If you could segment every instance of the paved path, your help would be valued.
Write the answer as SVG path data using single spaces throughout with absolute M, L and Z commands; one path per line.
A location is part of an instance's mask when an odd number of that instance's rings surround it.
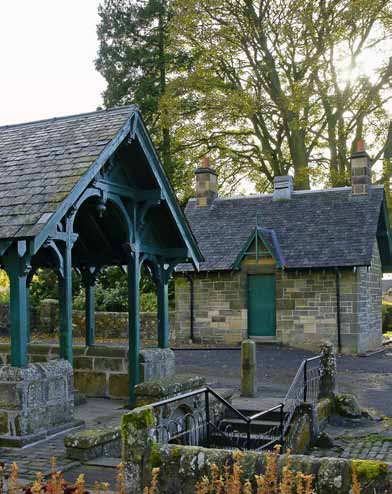
M 392 350 L 387 348 L 385 352 L 366 357 L 337 356 L 338 374 L 339 391 L 355 394 L 363 407 L 376 409 L 392 418 Z M 239 390 L 240 382 L 240 350 L 176 350 L 176 363 L 178 372 L 188 372 L 205 376 L 210 383 L 220 387 L 229 387 Z M 302 359 L 313 356 L 314 353 L 282 347 L 275 345 L 257 345 L 257 373 L 259 393 L 263 396 L 284 396 Z
M 114 486 L 116 473 L 115 465 L 120 463 L 121 459 L 108 459 L 104 461 L 92 462 L 82 465 L 76 461 L 66 458 L 64 444 L 64 437 L 70 432 L 66 432 L 44 441 L 22 448 L 0 448 L 0 461 L 9 465 L 15 461 L 19 468 L 19 477 L 22 484 L 30 483 L 35 479 L 38 472 L 42 472 L 46 476 L 51 473 L 51 458 L 56 457 L 57 470 L 64 472 L 65 479 L 69 482 L 73 482 L 80 473 L 85 473 L 87 485 L 92 487 L 95 481 L 108 482 Z M 75 419 L 84 420 L 87 428 L 96 426 L 100 424 L 111 425 L 120 424 L 122 414 L 126 412 L 122 406 L 126 403 L 118 400 L 114 401 L 105 399 L 89 399 L 86 403 L 75 408 Z

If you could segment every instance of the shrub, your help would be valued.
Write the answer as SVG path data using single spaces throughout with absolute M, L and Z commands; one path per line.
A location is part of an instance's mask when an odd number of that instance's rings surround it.
M 382 330 L 384 334 L 392 332 L 392 303 L 387 302 L 383 299 L 382 306 Z

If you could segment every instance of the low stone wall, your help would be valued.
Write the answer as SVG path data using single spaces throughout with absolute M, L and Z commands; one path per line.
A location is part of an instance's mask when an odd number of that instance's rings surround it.
M 128 312 L 103 312 L 97 311 L 95 315 L 96 333 L 96 337 L 101 339 L 108 340 L 119 338 L 128 338 Z M 59 312 L 57 300 L 42 300 L 40 307 L 32 307 L 30 313 L 31 328 L 33 333 L 58 333 Z M 157 336 L 158 331 L 157 324 L 157 314 L 154 312 L 141 312 L 140 317 L 140 328 L 141 342 L 142 346 L 158 346 Z M 85 312 L 82 310 L 73 310 L 73 331 L 75 336 L 85 336 Z M 0 304 L 0 334 L 9 335 L 9 304 Z M 175 320 L 175 316 L 174 312 L 169 312 L 169 327 L 174 328 Z M 175 331 L 170 331 L 171 345 L 175 340 Z
M 74 346 L 74 383 L 77 390 L 91 397 L 103 397 L 117 399 L 123 398 L 127 399 L 129 395 L 128 362 L 128 350 L 126 346 L 102 345 L 97 345 L 92 347 L 80 346 Z M 169 349 L 150 348 L 141 350 L 140 355 L 140 374 L 142 382 L 173 376 L 175 372 L 175 359 L 174 352 Z M 31 363 L 44 362 L 59 358 L 59 345 L 51 344 L 29 344 L 29 359 Z M 9 364 L 10 344 L 0 344 L 0 362 L 4 365 Z
M 211 476 L 211 466 L 215 465 L 224 476 L 226 465 L 232 466 L 235 460 L 234 456 L 236 453 L 231 450 L 169 444 L 157 444 L 154 433 L 157 428 L 159 419 L 151 406 L 144 406 L 124 415 L 122 421 L 123 461 L 126 471 L 126 487 L 129 494 L 141 494 L 146 486 L 150 486 L 152 469 L 159 467 L 158 487 L 160 494 L 194 494 L 196 484 L 206 476 Z M 319 494 L 351 494 L 352 474 L 354 465 L 362 486 L 361 494 L 372 494 L 376 492 L 391 492 L 392 484 L 392 466 L 383 462 L 329 458 L 319 458 L 301 455 L 290 455 L 290 467 L 292 471 L 314 476 L 314 490 Z M 266 468 L 266 454 L 253 451 L 241 452 L 242 482 L 249 479 L 256 492 L 256 475 L 264 475 Z M 281 478 L 283 468 L 287 463 L 287 455 L 281 455 L 278 464 L 278 471 Z
M 205 475 L 210 476 L 210 465 L 216 465 L 223 474 L 225 464 L 233 465 L 235 452 L 228 450 L 210 449 L 198 447 L 172 445 L 156 446 L 150 448 L 149 458 L 143 458 L 142 472 L 137 479 L 145 485 L 149 485 L 152 467 L 159 467 L 162 473 L 159 477 L 159 494 L 194 494 L 196 483 L 201 481 Z M 374 492 L 391 492 L 392 484 L 392 467 L 388 464 L 376 461 L 353 460 L 330 458 L 316 458 L 311 456 L 297 455 L 290 455 L 291 471 L 314 475 L 314 490 L 319 494 L 351 494 L 352 472 L 354 464 L 359 476 L 362 486 L 361 494 L 374 494 Z M 256 493 L 255 475 L 265 474 L 265 454 L 251 451 L 245 451 L 240 461 L 243 471 L 241 477 L 243 481 L 250 480 Z M 134 494 L 142 493 L 141 487 L 136 487 L 133 465 L 128 462 L 128 457 L 124 456 L 123 460 L 126 466 L 127 492 Z M 288 458 L 283 454 L 279 460 L 279 472 L 280 476 Z M 125 449 L 125 455 L 131 455 L 130 449 Z
M 47 436 L 75 425 L 73 420 L 74 412 L 73 371 L 71 366 L 66 360 L 51 360 L 50 362 L 30 364 L 24 368 L 17 368 L 6 365 L 0 367 L 0 445 L 5 446 L 20 446 L 43 439 Z

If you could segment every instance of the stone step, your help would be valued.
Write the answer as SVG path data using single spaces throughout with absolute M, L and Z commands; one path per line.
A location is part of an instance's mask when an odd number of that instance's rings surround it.
M 264 437 L 256 436 L 251 436 L 249 444 L 248 439 L 246 434 L 242 433 L 243 434 L 239 433 L 235 435 L 226 437 L 220 434 L 212 434 L 210 441 L 210 447 L 229 449 L 246 449 L 255 450 L 264 446 L 269 445 L 266 449 L 271 450 L 275 445 L 279 443 L 279 439 L 277 436 L 273 436 L 265 435 Z
M 273 428 L 279 429 L 280 425 L 280 421 L 272 420 L 256 420 L 251 422 L 251 433 L 262 433 L 267 432 Z M 231 418 L 221 421 L 220 426 L 222 428 L 225 430 L 234 430 L 246 433 L 248 429 L 248 425 L 242 419 Z

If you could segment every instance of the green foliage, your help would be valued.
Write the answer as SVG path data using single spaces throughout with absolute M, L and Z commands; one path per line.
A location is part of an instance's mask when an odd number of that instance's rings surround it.
M 138 104 L 161 157 L 166 171 L 174 186 L 181 191 L 189 182 L 189 175 L 175 158 L 171 129 L 162 120 L 158 104 L 166 89 L 167 81 L 171 73 L 176 72 L 187 62 L 183 52 L 177 48 L 171 51 L 168 46 L 168 29 L 172 16 L 171 1 L 165 0 L 105 0 L 99 8 L 100 20 L 97 31 L 99 42 L 98 56 L 96 60 L 96 68 L 106 80 L 108 86 L 104 92 L 104 107 L 110 107 L 133 103 Z
M 96 284 L 95 295 L 95 306 L 97 311 L 124 312 L 128 311 L 128 292 L 127 275 L 118 267 L 109 267 L 103 270 Z M 40 269 L 34 277 L 31 287 L 31 305 L 38 306 L 43 299 L 58 299 L 58 282 L 57 275 L 53 270 L 45 269 Z M 157 301 L 155 284 L 147 270 L 143 270 L 140 287 L 140 310 L 144 312 L 153 312 L 157 310 Z M 78 277 L 74 271 L 73 276 L 73 308 L 83 310 L 85 306 L 85 292 L 79 276 Z M 0 277 L 0 303 L 9 303 L 9 297 L 8 278 L 4 272 L 4 277 Z M 171 285 L 171 300 L 173 297 L 173 288 Z
M 392 304 L 383 300 L 382 305 L 382 330 L 384 334 L 387 333 L 391 333 L 392 331 Z
M 32 306 L 38 306 L 41 300 L 48 299 L 58 299 L 58 280 L 56 272 L 50 269 L 39 269 L 33 279 L 30 290 L 30 301 Z M 72 278 L 72 288 L 74 297 L 80 290 L 81 284 L 79 277 L 74 275 Z
M 9 290 L 9 280 L 7 275 L 5 271 L 4 270 L 0 270 L 0 304 L 5 304 L 9 303 L 9 299 L 10 295 Z
M 296 187 L 307 188 L 312 181 L 329 185 L 345 185 L 349 178 L 349 157 L 353 142 L 361 136 L 373 141 L 372 152 L 378 159 L 382 154 L 387 132 L 388 120 L 385 104 L 392 96 L 392 64 L 389 59 L 391 3 L 385 0 L 328 0 L 324 2 L 313 0 L 239 2 L 235 0 L 177 0 L 174 5 L 175 16 L 171 24 L 171 45 L 184 47 L 192 64 L 173 76 L 161 101 L 161 111 L 187 156 L 183 159 L 193 160 L 207 151 L 211 154 L 228 189 L 237 188 L 240 180 L 245 177 L 254 182 L 259 192 L 268 189 L 274 176 L 294 172 Z
M 95 294 L 95 306 L 97 311 L 124 312 L 128 311 L 128 292 L 127 275 L 118 267 L 107 267 L 101 274 L 96 285 Z M 143 272 L 141 280 L 140 297 L 140 311 L 155 311 L 157 307 L 156 292 L 155 285 L 150 276 L 147 272 Z M 84 309 L 85 299 L 84 289 L 82 287 L 74 300 L 74 307 L 81 310 Z
M 274 176 L 294 173 L 296 188 L 306 188 L 311 183 L 339 186 L 349 181 L 349 157 L 355 140 L 362 136 L 371 141 L 371 150 L 376 159 L 382 158 L 384 145 L 392 150 L 392 130 L 387 140 L 387 102 L 391 98 L 392 66 L 388 58 L 391 29 L 392 4 L 386 0 L 329 0 L 322 2 L 311 0 L 238 2 L 231 0 L 105 0 L 99 9 L 100 21 L 98 27 L 99 49 L 96 66 L 107 82 L 103 100 L 106 107 L 134 102 L 139 104 L 167 171 L 182 201 L 186 201 L 192 193 L 192 171 L 203 155 L 209 154 L 220 175 L 221 193 L 245 192 L 241 185 L 244 180 L 253 183 L 260 192 L 269 191 Z M 388 185 L 392 172 L 390 159 L 385 159 L 382 180 Z

